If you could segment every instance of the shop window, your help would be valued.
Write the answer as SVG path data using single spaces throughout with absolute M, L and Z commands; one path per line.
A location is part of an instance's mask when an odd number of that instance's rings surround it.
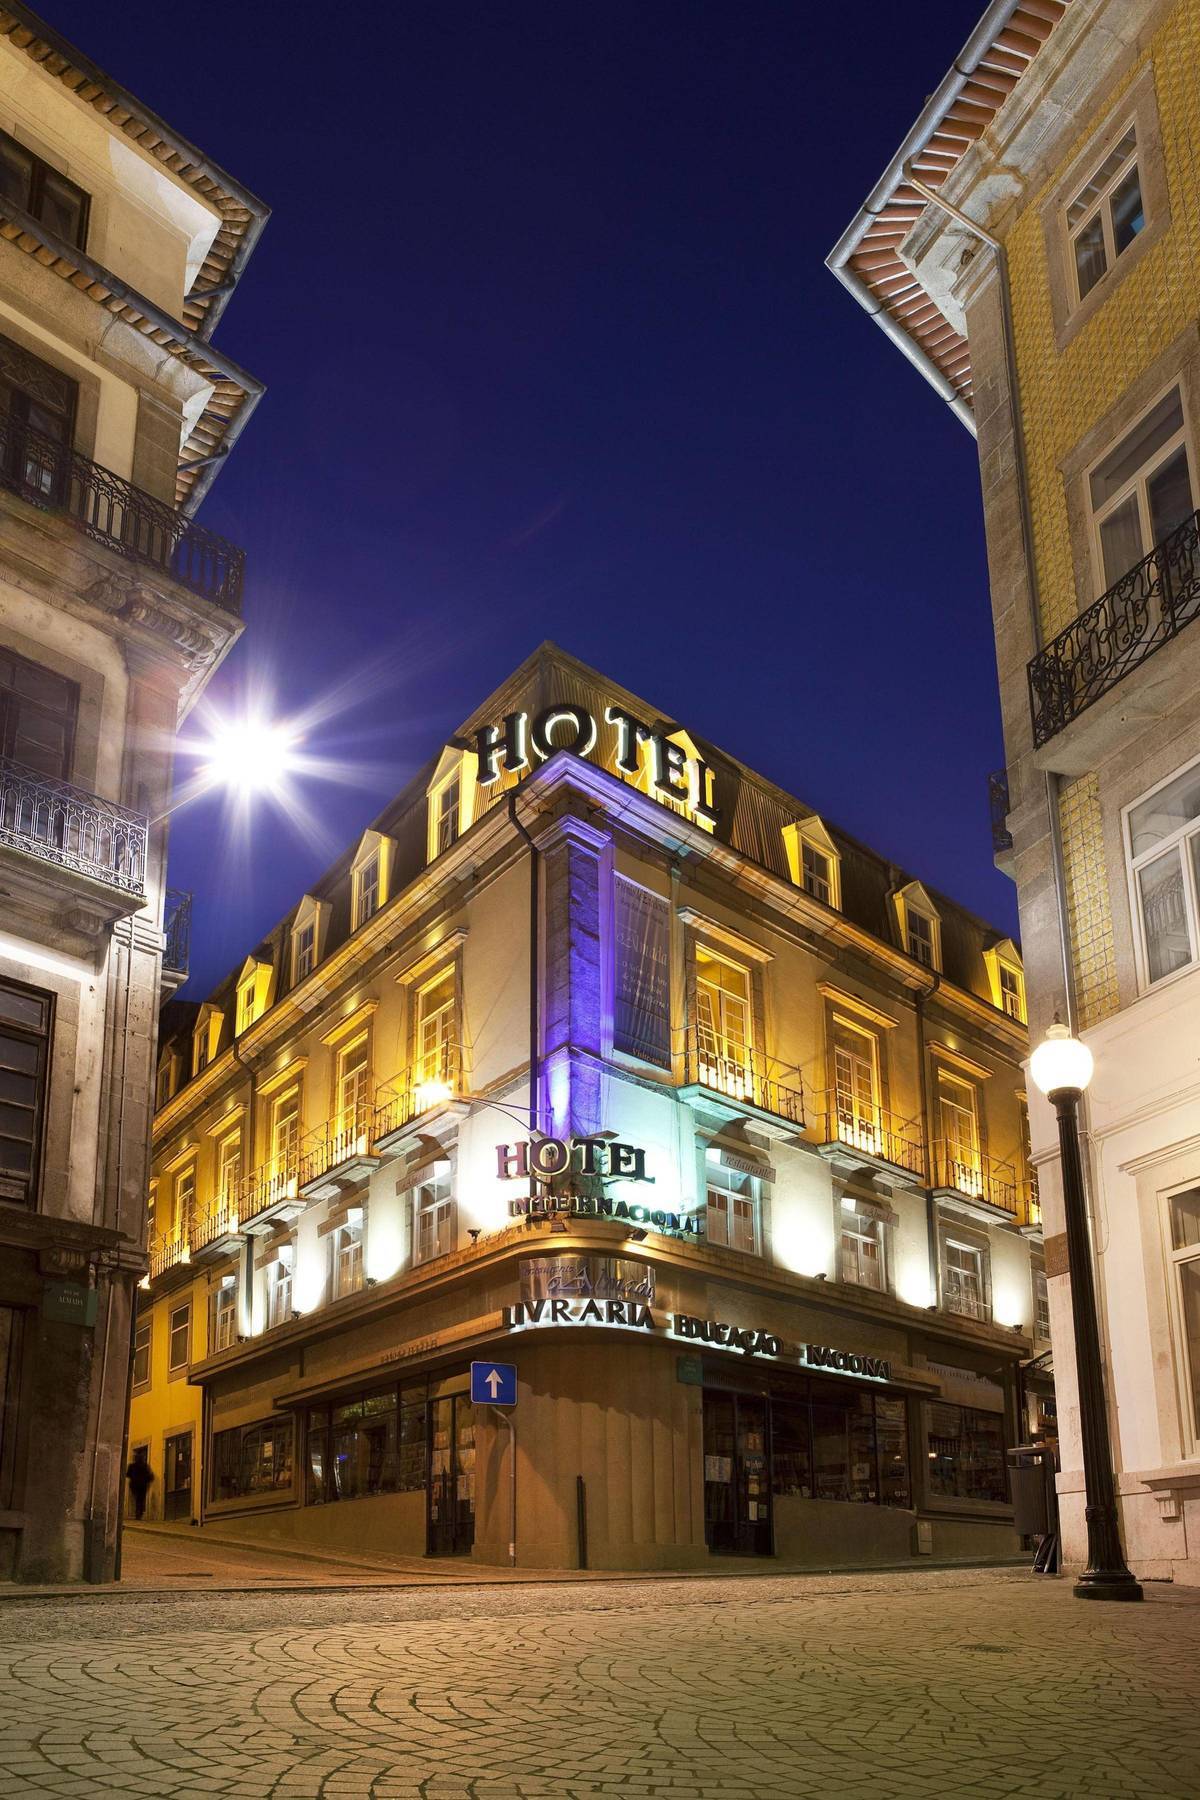
M 664 1068 L 671 1065 L 669 962 L 669 907 L 664 899 L 619 876 L 615 882 L 615 947 L 614 1048 Z
M 190 1340 L 191 1312 L 190 1303 L 186 1303 L 171 1310 L 169 1316 L 168 1359 L 168 1374 L 175 1375 L 187 1369 L 190 1356 Z
M 32 1206 L 36 1198 L 44 1126 L 53 1001 L 50 995 L 0 980 L 0 1201 Z
M 751 1047 L 751 978 L 748 970 L 723 958 L 701 945 L 695 953 L 696 985 L 698 1079 L 700 1083 L 739 1100 L 753 1098 Z
M 1132 126 L 1095 169 L 1065 209 L 1078 300 L 1083 301 L 1145 227 L 1145 215 L 1137 156 L 1136 127 Z
M 906 1401 L 852 1388 L 814 1382 L 806 1396 L 771 1400 L 772 1483 L 775 1496 L 911 1507 Z
M 449 1173 L 435 1175 L 421 1184 L 414 1192 L 414 1220 L 413 1229 L 414 1263 L 423 1264 L 454 1251 L 457 1244 L 457 1228 L 456 1205 L 451 1195 Z
M 361 1207 L 351 1209 L 351 1216 L 330 1234 L 330 1289 L 332 1298 L 339 1299 L 360 1291 L 364 1285 L 363 1264 L 363 1245 L 364 1231 L 362 1211 Z
M 759 1206 L 756 1177 L 708 1162 L 707 1173 L 706 1237 L 710 1244 L 753 1254 L 759 1252 Z
M 1173 1313 L 1178 1349 L 1178 1363 L 1186 1411 L 1188 1434 L 1194 1444 L 1200 1443 L 1200 1186 L 1172 1196 L 1168 1202 L 1169 1224 L 1169 1255 L 1172 1268 Z
M 1194 514 L 1196 503 L 1180 390 L 1175 388 L 1162 398 L 1093 469 L 1088 480 L 1097 567 L 1097 593 L 1107 592 Z
M 267 1305 L 266 1309 L 268 1330 L 290 1321 L 293 1315 L 292 1298 L 292 1278 L 294 1251 L 291 1244 L 280 1245 L 275 1261 L 268 1264 L 266 1272 Z
M 1002 1414 L 940 1402 L 925 1403 L 930 1492 L 931 1496 L 1006 1504 L 1008 1497 L 1004 1431 Z
M 90 201 L 87 193 L 7 133 L 0 130 L 0 197 L 32 216 L 52 234 L 79 249 L 85 249 Z
M 947 1310 L 958 1315 L 984 1321 L 990 1319 L 990 1307 L 987 1295 L 986 1253 L 979 1247 L 947 1238 L 943 1250 L 943 1296 Z
M 137 1322 L 134 1338 L 134 1349 L 132 1379 L 132 1386 L 135 1393 L 149 1387 L 151 1379 L 152 1337 L 153 1313 Z
M 887 1223 L 880 1218 L 849 1209 L 854 1203 L 843 1198 L 840 1211 L 840 1273 L 843 1281 L 881 1293 L 888 1291 L 887 1256 Z
M 238 1340 L 237 1319 L 237 1285 L 236 1276 L 230 1275 L 223 1278 L 221 1285 L 214 1290 L 210 1299 L 210 1352 L 215 1353 L 232 1347 Z
M 316 1505 L 386 1493 L 423 1491 L 426 1484 L 426 1401 L 423 1391 L 416 1396 L 393 1387 L 350 1398 L 331 1406 L 310 1409 L 307 1419 L 306 1503 Z
M 421 1109 L 453 1095 L 458 1084 L 456 971 L 452 966 L 416 993 L 415 1039 L 416 1087 Z
M 278 1493 L 291 1488 L 293 1479 L 293 1429 L 291 1419 L 277 1418 L 215 1432 L 212 1439 L 210 1495 L 214 1502 L 262 1494 Z
M 1128 810 L 1127 821 L 1129 867 L 1135 898 L 1136 923 L 1144 982 L 1151 985 L 1200 962 L 1200 762 L 1169 780 Z

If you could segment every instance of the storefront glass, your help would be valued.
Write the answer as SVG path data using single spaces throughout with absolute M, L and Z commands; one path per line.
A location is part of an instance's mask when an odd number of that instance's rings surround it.
M 930 1493 L 934 1496 L 1006 1504 L 1009 1499 L 1002 1414 L 935 1401 L 926 1405 Z
M 425 1486 L 426 1402 L 424 1388 L 415 1392 L 391 1386 L 344 1399 L 330 1407 L 309 1408 L 306 1433 L 307 1451 L 306 1500 L 311 1505 L 405 1491 L 419 1491 Z
M 215 1432 L 212 1441 L 210 1496 L 213 1502 L 291 1489 L 293 1477 L 293 1427 L 291 1419 L 278 1418 Z

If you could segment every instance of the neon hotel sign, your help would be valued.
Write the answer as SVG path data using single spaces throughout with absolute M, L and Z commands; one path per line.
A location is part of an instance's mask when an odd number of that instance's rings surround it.
M 586 757 L 596 745 L 600 726 L 594 714 L 575 704 L 557 703 L 532 716 L 523 710 L 506 715 L 500 726 L 486 725 L 476 732 L 477 785 L 490 787 L 505 774 L 515 774 L 530 767 L 530 751 L 543 762 L 560 749 Z M 615 731 L 615 767 L 635 780 L 643 774 L 643 755 L 648 758 L 647 770 L 650 790 L 665 801 L 686 802 L 695 816 L 715 826 L 720 812 L 711 802 L 713 775 L 710 766 L 698 758 L 689 758 L 682 747 L 665 734 L 654 731 L 624 709 L 610 705 L 605 708 L 604 723 Z

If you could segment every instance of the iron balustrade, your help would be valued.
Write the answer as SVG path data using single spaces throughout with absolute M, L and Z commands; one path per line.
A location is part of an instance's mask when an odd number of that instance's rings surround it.
M 165 940 L 163 959 L 163 971 L 186 978 L 189 969 L 190 949 L 190 932 L 193 895 L 189 892 L 167 887 L 165 894 L 163 927 Z
M 462 1089 L 460 1060 L 456 1048 L 443 1045 L 433 1064 L 424 1068 L 419 1066 L 404 1076 L 379 1087 L 370 1135 L 373 1141 L 385 1138 L 450 1101 L 461 1097 Z
M 190 1248 L 187 1227 L 182 1225 L 153 1235 L 149 1248 L 149 1273 L 152 1279 L 162 1274 L 169 1268 L 190 1261 Z
M 1194 514 L 1169 535 L 1027 664 L 1035 748 L 1043 745 L 1172 639 L 1200 614 L 1200 513 Z
M 194 1219 L 190 1234 L 190 1251 L 194 1256 L 211 1245 L 239 1231 L 239 1218 L 233 1193 L 218 1196 L 205 1213 Z
M 731 1100 L 748 1105 L 788 1121 L 801 1131 L 806 1126 L 802 1078 L 798 1070 L 785 1066 L 781 1069 L 784 1079 L 774 1071 L 767 1059 L 748 1047 L 712 1037 L 710 1033 L 691 1030 L 686 1035 L 684 1054 L 684 1085 L 697 1085 Z
M 233 1190 L 232 1200 L 241 1228 L 249 1221 L 269 1209 L 285 1203 L 298 1203 L 299 1158 L 298 1146 L 293 1145 L 241 1178 Z
M 1036 1171 L 1031 1169 L 1025 1178 L 1019 1185 L 1020 1221 L 1023 1226 L 1040 1229 L 1042 1227 L 1043 1219 Z
M 822 1095 L 821 1142 L 827 1145 L 841 1145 L 907 1171 L 923 1180 L 925 1169 L 924 1141 L 919 1125 L 878 1107 L 870 1111 L 854 1106 L 849 1096 Z
M 944 1305 L 948 1312 L 986 1323 L 991 1321 L 991 1303 L 965 1286 L 956 1286 L 953 1280 L 954 1271 L 948 1269 L 944 1286 Z
M 86 535 L 129 560 L 157 568 L 202 597 L 235 614 L 240 613 L 244 573 L 244 551 L 195 522 L 177 508 L 153 496 L 64 444 L 9 416 L 0 418 L 0 485 L 43 510 L 61 515 Z
M 1016 1173 L 1011 1165 L 1002 1163 L 979 1152 L 967 1153 L 960 1146 L 941 1140 L 934 1145 L 933 1188 L 984 1202 L 1015 1217 L 1018 1211 L 1018 1186 Z
M 987 779 L 993 852 L 997 855 L 1013 849 L 1013 838 L 1006 822 L 1010 808 L 1010 795 L 1007 768 L 990 772 Z
M 0 757 L 0 842 L 51 865 L 66 869 L 136 897 L 144 897 L 148 828 L 146 817 L 59 779 L 42 774 L 8 758 Z
M 304 1186 L 344 1163 L 369 1153 L 374 1127 L 375 1108 L 366 1101 L 335 1115 L 305 1137 L 300 1146 L 298 1175 L 299 1185 Z

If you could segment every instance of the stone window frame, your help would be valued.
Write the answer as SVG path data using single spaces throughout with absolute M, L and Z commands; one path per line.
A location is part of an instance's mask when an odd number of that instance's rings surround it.
M 185 1302 L 169 1307 L 167 1321 L 168 1328 L 167 1357 L 167 1381 L 187 1380 L 191 1357 L 192 1337 L 192 1302 L 190 1296 Z M 181 1312 L 186 1314 L 186 1348 L 182 1361 L 176 1364 L 171 1364 L 172 1342 L 175 1332 L 173 1321 Z
M 1066 168 L 1040 209 L 1047 264 L 1048 286 L 1056 348 L 1060 355 L 1170 228 L 1171 214 L 1152 63 L 1148 63 Z M 1066 211 L 1097 168 L 1132 126 L 1136 129 L 1138 173 L 1146 225 L 1084 298 L 1079 301 Z
M 1189 924 L 1193 931 L 1197 952 L 1188 963 L 1155 979 L 1150 977 L 1143 909 L 1139 885 L 1140 870 L 1174 846 L 1180 858 L 1185 882 L 1189 883 L 1187 842 L 1196 829 L 1179 828 L 1182 835 L 1172 833 L 1171 844 L 1165 848 L 1161 840 L 1152 849 L 1135 858 L 1131 839 L 1130 816 L 1133 811 L 1160 791 L 1198 767 L 1200 756 L 1192 754 L 1165 776 L 1119 806 L 1120 846 L 1129 910 L 1129 917 L 1137 996 L 1155 993 L 1196 974 L 1200 966 L 1200 917 L 1192 918 L 1189 904 Z
M 987 1317 L 975 1323 L 991 1324 L 993 1320 L 992 1246 L 989 1233 L 949 1208 L 938 1205 L 936 1218 L 938 1310 L 952 1317 L 971 1317 L 971 1315 L 957 1313 L 948 1303 L 946 1295 L 946 1250 L 951 1241 L 979 1253 L 981 1281 Z
M 859 1190 L 852 1184 L 835 1183 L 833 1193 L 835 1278 L 839 1285 L 868 1293 L 877 1293 L 882 1297 L 895 1297 L 895 1240 L 900 1218 L 894 1207 L 878 1195 L 869 1195 Z M 881 1255 L 883 1287 L 875 1289 L 847 1278 L 842 1273 L 842 1241 L 843 1219 L 846 1214 L 872 1220 L 879 1229 L 877 1240 Z
M 153 1384 L 153 1360 L 155 1311 L 152 1307 L 144 1316 L 136 1320 L 134 1326 L 133 1357 L 131 1367 L 131 1393 L 136 1394 L 148 1392 Z M 137 1359 L 141 1347 L 138 1341 L 140 1335 L 144 1330 L 146 1334 L 146 1376 L 139 1380 L 136 1375 Z

